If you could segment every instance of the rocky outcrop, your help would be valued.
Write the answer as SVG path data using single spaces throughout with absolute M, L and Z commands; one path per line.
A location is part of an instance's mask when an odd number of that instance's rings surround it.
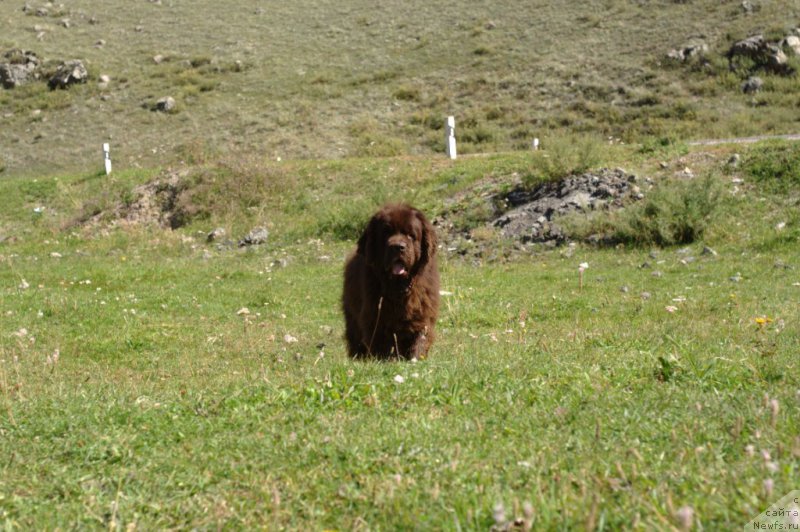
M 62 89 L 66 89 L 75 84 L 80 83 L 86 83 L 88 80 L 88 72 L 82 61 L 78 60 L 70 60 L 62 63 L 58 67 L 53 75 L 48 81 L 48 85 L 51 90 Z
M 794 69 L 788 64 L 788 59 L 779 42 L 771 42 L 765 39 L 763 35 L 758 34 L 734 43 L 726 54 L 732 69 L 737 70 L 745 69 L 754 70 L 763 70 L 767 72 L 782 75 L 790 75 L 794 73 Z
M 41 62 L 37 55 L 30 51 L 16 49 L 12 49 L 3 54 L 3 59 L 0 63 L 0 84 L 6 89 L 12 89 L 39 78 L 38 68 Z
M 544 183 L 532 189 L 517 189 L 507 194 L 505 200 L 511 209 L 493 221 L 492 225 L 499 229 L 503 236 L 518 239 L 524 242 L 544 242 L 553 241 L 560 242 L 566 238 L 556 221 L 557 218 L 571 213 L 621 207 L 625 201 L 632 199 L 641 199 L 643 195 L 635 183 L 636 177 L 628 174 L 622 169 L 603 169 L 597 172 L 567 177 L 561 181 Z

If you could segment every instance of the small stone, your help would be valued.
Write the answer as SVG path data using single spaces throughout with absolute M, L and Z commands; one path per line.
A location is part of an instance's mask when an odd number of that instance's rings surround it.
M 154 109 L 159 112 L 164 112 L 168 113 L 173 111 L 176 107 L 176 103 L 175 99 L 170 96 L 160 98 L 155 104 Z
M 650 299 L 651 295 L 651 293 L 645 291 L 640 294 L 640 296 L 642 300 L 646 300 Z
M 739 164 L 741 160 L 741 156 L 737 153 L 733 153 L 727 162 L 730 166 L 734 167 L 738 167 Z
M 652 277 L 659 278 L 663 276 L 663 272 L 657 270 L 651 273 L 651 275 Z
M 620 288 L 620 292 L 624 293 L 628 293 L 629 291 L 629 287 L 626 285 L 625 285 Z
M 760 77 L 754 76 L 749 78 L 741 84 L 741 90 L 746 94 L 752 94 L 758 92 L 762 89 L 764 84 L 763 80 Z
M 161 64 L 163 61 L 164 63 L 165 58 L 163 55 L 159 54 L 158 54 L 153 57 L 153 62 L 156 64 Z
M 217 227 L 207 234 L 206 241 L 210 243 L 211 242 L 218 240 L 226 236 L 227 233 L 225 229 L 221 227 Z
M 718 254 L 714 249 L 708 246 L 704 246 L 703 251 L 702 249 L 701 255 L 704 255 L 717 256 Z
M 738 272 L 733 276 L 729 277 L 729 280 L 732 282 L 737 283 L 741 281 L 742 279 L 742 277 L 740 273 Z
M 269 233 L 267 229 L 263 227 L 257 227 L 253 229 L 239 241 L 238 245 L 241 247 L 264 244 L 268 240 Z

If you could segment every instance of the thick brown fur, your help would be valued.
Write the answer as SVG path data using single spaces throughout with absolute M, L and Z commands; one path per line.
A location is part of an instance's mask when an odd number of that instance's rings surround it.
M 347 261 L 344 273 L 344 287 L 342 301 L 345 319 L 348 352 L 351 357 L 422 359 L 426 357 L 434 338 L 434 329 L 439 309 L 439 276 L 436 261 L 436 237 L 434 229 L 422 212 L 408 205 L 386 205 L 372 217 L 358 242 L 357 250 Z

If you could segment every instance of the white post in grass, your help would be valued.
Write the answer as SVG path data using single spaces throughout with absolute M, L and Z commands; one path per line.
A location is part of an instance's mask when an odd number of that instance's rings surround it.
M 103 143 L 104 160 L 106 176 L 111 173 L 112 167 L 110 155 L 110 147 L 109 143 Z
M 532 142 L 532 148 L 535 152 L 536 151 L 539 149 L 539 138 L 534 138 Z
M 447 118 L 445 131 L 446 135 L 446 151 L 449 158 L 455 160 L 457 156 L 456 146 L 455 131 L 455 120 L 453 116 L 450 116 Z

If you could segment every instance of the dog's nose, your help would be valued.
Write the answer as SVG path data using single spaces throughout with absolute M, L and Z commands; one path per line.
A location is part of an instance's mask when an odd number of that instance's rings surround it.
M 389 246 L 392 251 L 397 252 L 402 252 L 406 250 L 407 244 L 404 242 L 396 242 L 398 243 L 393 243 Z

